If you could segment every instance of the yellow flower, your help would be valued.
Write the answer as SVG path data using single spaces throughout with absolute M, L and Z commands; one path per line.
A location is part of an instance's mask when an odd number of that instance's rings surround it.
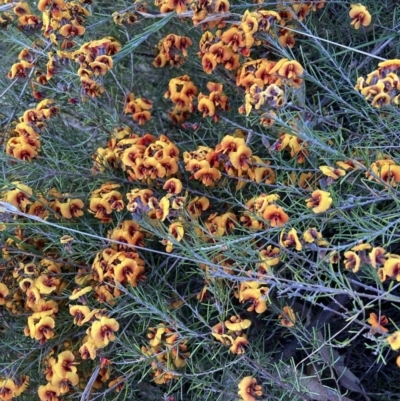
M 389 344 L 393 350 L 397 350 L 400 349 L 400 331 L 397 331 L 387 337 L 387 340 Z
M 346 173 L 345 171 L 339 168 L 337 168 L 326 166 L 320 166 L 319 168 L 322 172 L 325 175 L 334 179 L 335 180 L 339 178 L 340 176 L 344 176 Z
M 38 395 L 41 401 L 58 401 L 58 398 L 56 398 L 60 395 L 60 391 L 59 388 L 51 383 L 46 383 L 48 384 L 39 386 L 38 391 Z
M 245 376 L 238 385 L 239 391 L 238 393 L 241 397 L 243 401 L 255 401 L 255 397 L 257 396 L 261 396 L 262 394 L 262 390 L 261 386 L 257 385 L 257 380 L 254 378 L 250 376 Z
M 353 24 L 355 29 L 359 29 L 361 25 L 366 26 L 368 26 L 371 22 L 372 18 L 370 14 L 367 10 L 367 7 L 359 3 L 357 4 L 352 4 L 350 5 L 351 9 L 349 13 L 349 16 L 353 19 L 351 23 L 352 26 Z
M 316 213 L 320 213 L 324 212 L 329 209 L 332 203 L 332 198 L 330 197 L 330 193 L 325 191 L 319 190 L 317 190 L 312 193 L 312 197 L 306 200 L 307 207 L 312 208 L 315 214 Z
M 383 270 L 386 276 L 393 277 L 398 281 L 400 281 L 400 258 L 393 257 L 389 257 L 384 263 Z
M 94 322 L 91 327 L 91 334 L 92 338 L 96 341 L 104 344 L 106 347 L 110 341 L 114 341 L 115 337 L 114 332 L 119 330 L 119 325 L 116 320 L 112 318 L 108 318 L 103 316 L 101 319 Z
M 287 233 L 283 230 L 280 235 L 280 242 L 279 240 L 280 245 L 286 248 L 294 246 L 297 251 L 301 251 L 302 249 L 302 245 L 299 240 L 297 234 L 296 230 L 293 228 Z
M 289 216 L 285 213 L 283 209 L 274 204 L 270 205 L 268 205 L 265 209 L 262 216 L 265 220 L 269 220 L 270 222 L 270 226 L 272 227 L 276 227 L 276 226 L 280 227 L 284 225 L 285 223 L 289 221 Z
M 344 253 L 345 258 L 345 268 L 348 269 L 353 269 L 351 270 L 355 273 L 358 272 L 359 268 L 360 268 L 361 260 L 359 256 L 354 252 L 350 251 Z
M 0 305 L 4 305 L 6 301 L 5 300 L 8 294 L 9 294 L 9 290 L 5 284 L 4 283 L 0 283 Z

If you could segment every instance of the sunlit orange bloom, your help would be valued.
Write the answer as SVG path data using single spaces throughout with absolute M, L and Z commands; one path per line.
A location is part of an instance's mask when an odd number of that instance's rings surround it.
M 25 15 L 30 14 L 30 9 L 28 4 L 24 2 L 20 2 L 16 4 L 13 10 L 16 15 L 20 17 L 21 16 Z M 22 58 L 20 57 L 19 57 L 20 59 Z
M 251 150 L 247 145 L 243 144 L 238 147 L 236 151 L 229 154 L 229 158 L 231 163 L 236 170 L 241 170 L 246 171 L 250 168 L 251 162 L 252 151 Z
M 137 122 L 138 122 L 139 125 L 145 125 L 151 118 L 151 113 L 148 111 L 144 110 L 144 111 L 137 112 L 132 115 L 133 120 Z
M 207 97 L 202 97 L 198 103 L 198 110 L 202 113 L 202 117 L 204 118 L 208 116 L 212 117 L 213 116 L 215 115 L 215 106 L 213 102 Z
M 373 334 L 377 332 L 384 333 L 388 332 L 388 328 L 382 327 L 389 324 L 389 322 L 386 316 L 382 315 L 380 315 L 378 320 L 378 316 L 374 313 L 370 313 L 369 319 L 367 321 L 372 327 L 371 331 Z
M 91 214 L 92 212 L 95 216 L 95 217 L 105 222 L 107 222 L 111 220 L 110 214 L 111 214 L 113 210 L 111 206 L 107 200 L 99 198 L 91 198 L 89 207 Z
M 67 373 L 76 373 L 77 371 L 76 365 L 79 363 L 75 362 L 75 358 L 74 354 L 70 351 L 64 351 L 64 352 L 59 353 L 57 362 L 53 367 L 53 372 L 57 375 L 61 377 L 66 377 Z
M 133 259 L 127 258 L 120 263 L 114 266 L 114 279 L 121 283 L 128 282 L 135 288 L 138 284 L 138 280 L 144 272 L 144 266 L 140 265 Z
M 59 30 L 59 34 L 65 37 L 71 37 L 79 36 L 84 34 L 86 30 L 85 27 L 76 22 L 72 24 L 66 24 L 62 26 Z
M 273 227 L 280 227 L 282 226 L 289 221 L 289 217 L 284 211 L 284 210 L 276 205 L 272 204 L 273 205 L 268 205 L 265 209 L 262 215 L 263 218 L 270 221 L 270 226 Z
M 277 317 L 280 319 L 281 319 L 281 324 L 286 327 L 293 327 L 296 321 L 296 316 L 292 308 L 288 306 L 285 306 L 283 309 L 283 314 L 281 314 Z
M 83 325 L 82 321 L 87 317 L 90 312 L 90 308 L 84 305 L 70 305 L 69 308 L 69 312 L 74 318 L 74 324 L 78 326 L 82 326 Z
M 399 350 L 400 348 L 400 331 L 396 331 L 387 337 L 387 341 L 393 350 Z
M 312 197 L 306 200 L 307 207 L 312 208 L 315 214 L 316 213 L 320 213 L 324 212 L 329 209 L 331 205 L 333 200 L 332 199 L 329 192 L 324 191 L 320 190 L 317 190 L 312 193 Z
M 17 188 L 13 190 L 11 190 L 6 193 L 5 200 L 7 202 L 23 211 L 25 211 L 26 207 L 32 203 L 29 199 L 33 192 L 32 189 L 27 186 L 23 184 L 17 184 Z
M 209 166 L 209 164 L 206 160 L 202 160 L 204 161 L 199 162 L 200 167 L 193 175 L 193 177 L 197 180 L 201 180 L 204 186 L 211 186 L 217 181 L 221 178 L 221 172 L 217 169 Z
M 370 24 L 372 19 L 371 14 L 367 11 L 367 7 L 359 3 L 357 4 L 352 4 L 350 5 L 351 9 L 349 13 L 349 17 L 353 19 L 350 25 L 354 25 L 354 29 L 359 29 L 361 25 L 366 26 Z
M 293 228 L 287 233 L 283 230 L 280 235 L 280 242 L 279 240 L 280 245 L 286 248 L 291 247 L 295 247 L 296 251 L 301 251 L 302 249 L 302 245 L 300 241 L 299 240 L 296 230 Z
M 6 301 L 5 300 L 9 293 L 9 289 L 8 288 L 4 283 L 0 283 L 0 305 L 4 305 Z
M 319 168 L 322 172 L 325 175 L 334 179 L 335 180 L 339 178 L 340 176 L 344 176 L 346 174 L 345 171 L 339 168 L 337 168 L 326 166 L 320 166 Z
M 170 193 L 175 194 L 175 195 L 180 193 L 181 192 L 183 188 L 182 183 L 179 179 L 175 178 L 171 178 L 164 183 L 163 189 L 167 190 Z
M 34 327 L 34 333 L 32 333 L 34 338 L 42 343 L 51 338 L 55 335 L 54 334 L 53 330 L 55 326 L 55 322 L 54 319 L 48 316 L 46 316 L 39 320 L 39 321 Z
M 312 5 L 310 4 L 293 4 L 292 7 L 297 15 L 299 21 L 303 21 L 304 18 L 310 14 Z
M 377 175 L 386 183 L 390 185 L 395 186 L 399 183 L 400 183 L 400 166 L 396 165 L 386 164 L 384 164 Z
M 38 395 L 41 401 L 58 401 L 58 396 L 60 395 L 60 391 L 58 387 L 50 383 L 45 384 L 47 385 L 42 385 L 38 387 Z
M 119 325 L 116 320 L 112 318 L 108 318 L 103 316 L 100 320 L 96 320 L 91 327 L 91 335 L 95 341 L 102 342 L 106 347 L 110 341 L 114 341 L 115 337 L 114 332 L 119 330 Z
M 41 294 L 49 294 L 54 291 L 56 290 L 60 283 L 60 280 L 53 276 L 45 275 L 41 274 L 39 277 L 34 280 L 35 287 L 38 289 Z
M 61 377 L 57 375 L 53 375 L 52 379 L 51 380 L 51 384 L 59 388 L 60 394 L 67 394 L 70 389 L 70 387 L 75 386 L 79 383 L 79 377 L 77 373 L 69 372 L 67 372 L 65 376 Z
M 60 203 L 59 205 L 60 211 L 63 217 L 69 219 L 74 217 L 78 217 L 83 216 L 84 212 L 81 210 L 84 206 L 84 204 L 82 200 L 78 199 L 69 199 L 64 203 Z
M 202 58 L 202 64 L 204 72 L 208 74 L 211 74 L 214 69 L 215 69 L 217 65 L 217 61 L 213 54 L 208 52 L 204 54 Z
M 279 76 L 289 79 L 293 79 L 303 74 L 304 70 L 302 66 L 297 61 L 293 60 L 291 61 L 286 61 L 277 72 Z
M 370 262 L 372 267 L 376 269 L 377 268 L 383 265 L 386 261 L 386 256 L 385 256 L 387 253 L 385 249 L 381 247 L 374 247 L 369 254 Z
M 12 379 L 0 379 L 0 400 L 8 401 L 15 397 L 15 392 L 17 387 L 15 383 Z
M 260 385 L 257 385 L 257 380 L 254 378 L 250 376 L 245 376 L 238 385 L 239 391 L 238 393 L 240 397 L 241 397 L 243 401 L 254 401 L 256 400 L 255 396 L 262 396 L 262 389 Z
M 389 257 L 384 263 L 383 270 L 386 275 L 390 277 L 394 277 L 397 281 L 400 281 L 400 258 L 394 257 Z
M 358 272 L 360 267 L 361 261 L 360 257 L 354 252 L 353 251 L 349 251 L 344 253 L 345 261 L 344 261 L 346 270 L 347 269 L 353 269 L 351 270 L 355 273 Z
M 197 218 L 201 216 L 202 212 L 208 209 L 210 205 L 210 201 L 205 197 L 196 197 L 190 201 L 186 208 L 189 214 L 190 214 L 192 218 Z

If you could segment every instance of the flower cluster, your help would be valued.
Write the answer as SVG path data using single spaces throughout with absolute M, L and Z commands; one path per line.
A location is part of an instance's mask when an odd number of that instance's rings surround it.
M 173 103 L 175 105 L 173 110 L 168 114 L 174 124 L 180 124 L 187 120 L 190 114 L 194 112 L 195 107 L 193 102 L 198 92 L 197 88 L 191 80 L 191 78 L 187 75 L 173 78 L 169 81 L 167 92 L 164 95 L 165 98 L 169 98 Z
M 259 59 L 245 62 L 237 72 L 236 81 L 237 86 L 244 87 L 246 92 L 245 99 L 245 105 L 240 108 L 239 112 L 245 112 L 248 116 L 253 108 L 258 110 L 262 107 L 271 108 L 278 108 L 283 105 L 284 97 L 284 92 L 281 87 L 284 85 L 293 86 L 297 88 L 301 86 L 303 81 L 301 77 L 304 71 L 303 67 L 295 60 L 282 59 L 278 61 L 271 61 L 267 59 Z
M 45 126 L 45 121 L 48 120 L 59 112 L 59 110 L 54 104 L 54 100 L 46 99 L 37 104 L 36 108 L 26 110 L 13 130 L 12 137 L 7 141 L 6 148 L 6 153 L 18 159 L 26 161 L 32 161 L 37 155 L 40 148 L 40 134 Z
M 119 212 L 123 210 L 125 206 L 123 201 L 123 197 L 121 193 L 117 190 L 120 186 L 119 184 L 109 183 L 104 184 L 99 188 L 93 191 L 91 195 L 89 207 L 89 212 L 91 213 L 98 219 L 103 223 L 108 223 L 112 220 L 111 215 L 114 211 Z
M 163 67 L 168 64 L 173 67 L 180 67 L 184 62 L 188 54 L 187 49 L 191 46 L 193 42 L 189 37 L 176 35 L 177 34 L 170 34 L 160 40 L 157 46 L 158 53 L 153 63 L 153 67 L 159 68 Z M 182 56 L 177 52 L 182 51 Z
M 176 330 L 163 324 L 159 324 L 157 327 L 148 329 L 148 346 L 142 346 L 142 350 L 143 354 L 152 359 L 151 366 L 154 375 L 153 379 L 156 384 L 163 384 L 167 383 L 173 379 L 177 379 L 177 376 L 173 370 L 181 368 L 186 365 L 186 361 L 190 356 L 190 352 L 188 351 L 187 340 L 183 338 Z
M 229 350 L 234 354 L 241 354 L 245 353 L 245 346 L 249 344 L 249 342 L 247 339 L 247 335 L 243 332 L 251 326 L 251 321 L 248 319 L 243 319 L 239 316 L 232 316 L 229 320 L 219 323 L 212 327 L 212 336 L 221 343 L 226 346 L 230 346 Z
M 400 79 L 397 72 L 400 70 L 400 59 L 393 59 L 378 63 L 378 68 L 367 75 L 367 78 L 359 77 L 356 84 L 355 89 L 361 92 L 366 100 L 372 100 L 372 106 L 379 108 L 392 104 L 399 106 L 400 104 Z

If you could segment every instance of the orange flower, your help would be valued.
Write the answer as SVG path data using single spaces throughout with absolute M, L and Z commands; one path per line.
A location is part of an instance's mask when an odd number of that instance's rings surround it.
M 400 258 L 392 257 L 390 257 L 384 262 L 383 271 L 386 275 L 390 277 L 394 277 L 397 281 L 400 281 Z
M 67 373 L 76 373 L 77 371 L 76 365 L 75 358 L 74 354 L 70 351 L 65 351 L 63 352 L 59 353 L 57 362 L 53 367 L 53 372 L 60 377 L 66 377 Z
M 163 189 L 167 190 L 168 192 L 176 195 L 180 193 L 182 191 L 183 187 L 182 183 L 179 179 L 175 178 L 171 178 L 164 183 Z
M 38 395 L 41 401 L 58 401 L 58 396 L 60 395 L 60 391 L 59 388 L 51 383 L 46 383 L 48 384 L 39 386 L 38 391 Z
M 60 212 L 64 218 L 70 219 L 74 217 L 78 217 L 83 216 L 84 213 L 81 209 L 83 208 L 84 204 L 82 200 L 78 199 L 69 199 L 64 203 L 60 203 L 59 206 Z
M 270 226 L 273 227 L 280 227 L 284 225 L 285 223 L 289 221 L 289 216 L 285 213 L 283 209 L 274 204 L 270 205 L 268 205 L 265 209 L 262 216 L 265 220 L 269 220 L 270 222 Z
M 79 377 L 77 373 L 68 372 L 65 376 L 66 377 L 61 377 L 57 375 L 53 375 L 52 379 L 51 380 L 51 384 L 59 388 L 60 394 L 65 394 L 69 392 L 70 388 L 70 387 L 75 386 L 79 383 Z
M 243 335 L 244 336 L 239 336 L 235 338 L 231 346 L 230 345 L 230 350 L 233 354 L 237 354 L 240 355 L 245 353 L 245 346 L 249 344 L 249 342 L 245 336 Z
M 283 314 L 281 314 L 277 317 L 280 319 L 281 319 L 281 324 L 286 327 L 293 327 L 296 320 L 296 316 L 292 308 L 288 306 L 285 306 L 283 309 Z
M 46 317 L 41 318 L 38 323 L 34 326 L 34 333 L 31 333 L 35 339 L 40 341 L 40 343 L 43 343 L 54 336 L 54 334 L 53 330 L 55 326 L 55 322 L 54 319 L 48 316 L 44 316 Z
M 4 305 L 6 301 L 5 300 L 9 293 L 9 289 L 7 287 L 4 283 L 0 283 L 0 305 Z
M 292 61 L 288 61 L 284 62 L 278 71 L 277 70 L 278 75 L 287 79 L 293 79 L 303 74 L 304 70 L 302 66 L 297 61 L 293 60 Z
M 238 169 L 236 170 L 241 170 L 246 171 L 250 168 L 251 162 L 252 151 L 251 150 L 247 145 L 243 144 L 238 147 L 236 151 L 229 154 L 229 158 L 234 168 Z
M 359 29 L 361 25 L 366 26 L 368 26 L 371 22 L 372 18 L 370 14 L 367 10 L 367 7 L 359 3 L 357 4 L 352 4 L 350 5 L 351 9 L 349 13 L 349 17 L 353 19 L 350 25 L 354 25 L 354 29 Z
M 390 324 L 389 323 L 389 322 L 385 315 L 380 315 L 378 320 L 378 316 L 374 313 L 370 313 L 369 319 L 367 321 L 372 327 L 371 331 L 369 331 L 373 334 L 374 334 L 378 332 L 382 333 L 383 331 L 384 333 L 388 332 L 388 329 L 382 326 Z
M 202 113 L 202 117 L 204 118 L 208 116 L 212 117 L 213 116 L 215 115 L 215 106 L 214 104 L 209 98 L 205 96 L 200 99 L 198 105 L 198 110 Z
M 204 186 L 213 186 L 215 182 L 219 180 L 221 177 L 221 172 L 217 169 L 213 167 L 210 167 L 208 161 L 204 160 L 199 163 L 200 168 L 193 174 L 193 177 L 197 180 L 201 180 Z
M 314 213 L 320 213 L 324 212 L 329 209 L 332 203 L 332 198 L 330 197 L 330 193 L 325 191 L 319 190 L 317 190 L 312 193 L 312 197 L 306 200 L 307 206 L 308 207 L 313 209 Z
M 114 341 L 115 337 L 114 332 L 119 330 L 119 324 L 115 319 L 102 316 L 100 320 L 97 320 L 92 324 L 90 333 L 93 339 L 98 342 L 103 344 L 104 346 L 108 345 L 110 341 Z
M 354 252 L 350 251 L 344 253 L 345 258 L 345 268 L 348 269 L 352 269 L 353 273 L 354 273 L 358 272 L 360 267 L 361 261 L 360 257 Z
M 382 265 L 386 262 L 386 251 L 384 248 L 380 247 L 374 247 L 369 254 L 370 262 L 372 267 L 376 269 L 378 267 Z
M 204 54 L 202 58 L 202 63 L 203 69 L 206 74 L 211 74 L 214 69 L 215 69 L 217 65 L 217 61 L 213 54 L 209 52 L 208 52 Z
M 238 385 L 239 391 L 238 393 L 241 397 L 243 401 L 255 401 L 255 397 L 257 396 L 261 396 L 262 394 L 262 390 L 261 386 L 257 385 L 257 380 L 254 378 L 250 376 L 245 376 Z
M 0 379 L 0 399 L 5 401 L 12 400 L 13 397 L 15 397 L 15 392 L 17 388 L 17 387 L 13 380 L 11 379 Z
M 69 307 L 70 311 L 69 309 L 70 314 L 74 317 L 74 324 L 78 326 L 82 326 L 83 325 L 82 321 L 87 317 L 90 312 L 90 311 L 89 307 L 82 305 L 70 305 Z

